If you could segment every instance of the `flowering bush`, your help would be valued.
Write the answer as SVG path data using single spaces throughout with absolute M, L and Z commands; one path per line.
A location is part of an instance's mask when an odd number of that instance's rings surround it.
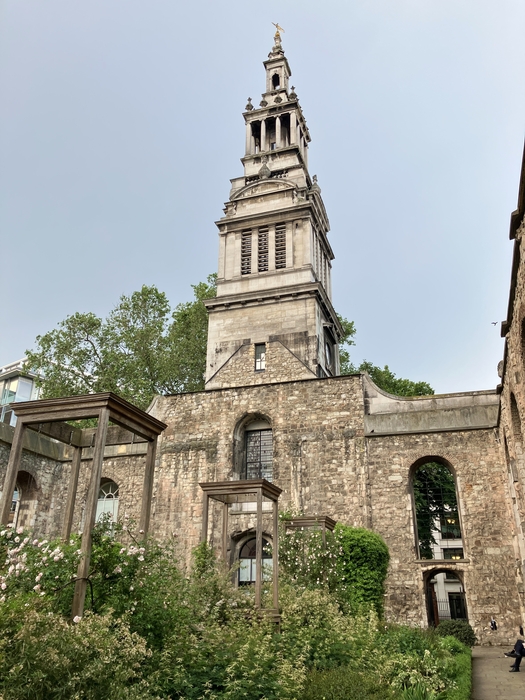
M 325 587 L 333 594 L 344 609 L 355 614 L 373 609 L 381 616 L 383 609 L 384 582 L 386 578 L 389 559 L 388 547 L 378 534 L 364 528 L 355 528 L 337 524 L 333 532 L 326 532 L 324 541 L 321 531 L 312 529 L 297 530 L 287 533 L 285 528 L 286 520 L 292 517 L 286 513 L 282 518 L 281 536 L 279 542 L 279 559 L 283 575 L 290 582 L 301 587 Z
M 79 535 L 65 542 L 34 538 L 28 533 L 7 528 L 0 532 L 0 699 L 24 700 L 144 698 L 194 700 L 296 700 L 346 697 L 342 689 L 352 687 L 341 678 L 363 679 L 357 698 L 400 699 L 407 689 L 422 687 L 429 697 L 445 688 L 456 689 L 458 647 L 459 642 L 423 632 L 384 625 L 374 610 L 365 615 L 348 614 L 358 597 L 373 602 L 376 589 L 358 588 L 356 571 L 367 569 L 351 549 L 360 540 L 370 553 L 377 542 L 367 532 L 346 538 L 347 528 L 329 535 L 326 550 L 316 532 L 285 540 L 281 589 L 281 630 L 255 610 L 252 588 L 235 589 L 230 576 L 206 544 L 195 550 L 193 568 L 187 571 L 178 566 L 171 543 L 142 542 L 135 537 L 131 525 L 117 526 L 105 522 L 95 527 L 85 615 L 69 620 L 77 567 L 81 556 Z

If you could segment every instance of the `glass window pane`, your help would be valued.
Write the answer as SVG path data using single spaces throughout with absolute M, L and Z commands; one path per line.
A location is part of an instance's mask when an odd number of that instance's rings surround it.
M 16 392 L 16 396 L 15 400 L 18 402 L 31 400 L 31 396 L 32 386 L 33 382 L 25 378 L 20 378 L 18 383 L 18 387 Z

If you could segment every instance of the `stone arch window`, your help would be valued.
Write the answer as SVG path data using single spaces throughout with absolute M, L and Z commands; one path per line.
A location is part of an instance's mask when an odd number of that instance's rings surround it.
M 516 460 L 511 457 L 508 445 L 507 437 L 504 433 L 504 446 L 505 456 L 507 467 L 510 471 L 513 481 L 516 482 L 518 481 L 518 477 L 516 464 Z
M 446 568 L 439 568 L 426 573 L 425 578 L 425 591 L 428 622 L 430 626 L 437 626 L 441 621 L 453 619 L 468 620 L 466 601 L 462 577 L 462 573 Z
M 98 498 L 96 516 L 96 521 L 99 521 L 106 516 L 110 522 L 116 522 L 118 517 L 119 495 L 119 487 L 115 482 L 109 479 L 102 479 L 99 491 Z
M 242 544 L 239 551 L 239 558 L 238 585 L 242 586 L 254 584 L 256 580 L 256 537 L 251 537 Z M 268 540 L 263 537 L 263 551 L 262 555 L 263 565 L 263 580 L 272 580 L 273 560 L 270 551 L 270 544 Z
M 272 77 L 272 90 L 276 90 L 280 88 L 280 77 L 278 73 L 275 73 Z
M 414 466 L 412 474 L 412 486 L 414 503 L 416 534 L 416 548 L 420 559 L 463 559 L 464 555 L 455 478 L 450 465 L 440 457 L 421 458 Z
M 271 424 L 268 418 L 261 414 L 251 414 L 243 419 L 237 426 L 234 437 L 234 476 L 239 479 L 265 479 L 269 481 L 273 481 L 273 432 Z

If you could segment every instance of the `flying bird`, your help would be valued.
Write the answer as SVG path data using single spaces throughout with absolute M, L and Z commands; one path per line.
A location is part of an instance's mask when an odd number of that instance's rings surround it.
M 498 322 L 491 322 L 491 326 L 492 325 L 496 326 Z

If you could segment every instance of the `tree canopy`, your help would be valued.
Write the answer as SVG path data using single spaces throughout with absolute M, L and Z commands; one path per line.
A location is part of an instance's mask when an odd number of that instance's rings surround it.
M 154 395 L 203 390 L 204 386 L 208 322 L 208 316 L 204 301 L 216 296 L 216 275 L 210 275 L 205 282 L 193 285 L 194 301 L 179 304 L 172 310 L 166 295 L 155 287 L 146 285 L 129 296 L 123 295 L 114 309 L 103 319 L 91 312 L 75 313 L 59 323 L 57 328 L 36 338 L 35 348 L 27 351 L 26 369 L 39 374 L 43 398 L 50 398 L 113 391 L 143 409 L 147 408 Z M 357 367 L 352 364 L 349 351 L 356 330 L 353 322 L 339 316 L 343 331 L 340 347 L 341 375 L 366 371 L 380 388 L 398 396 L 433 395 L 433 389 L 425 382 L 414 382 L 396 377 L 387 366 L 382 369 L 365 360 Z
M 36 338 L 36 349 L 27 351 L 26 368 L 40 374 L 43 398 L 49 398 L 107 391 L 114 391 L 143 409 L 147 407 L 155 394 L 165 394 L 203 389 L 208 321 L 204 300 L 216 296 L 216 275 L 210 275 L 206 281 L 193 286 L 194 301 L 178 304 L 172 312 L 167 296 L 154 286 L 145 286 L 128 296 L 123 295 L 114 309 L 103 319 L 90 312 L 73 314 L 58 324 L 57 328 Z

